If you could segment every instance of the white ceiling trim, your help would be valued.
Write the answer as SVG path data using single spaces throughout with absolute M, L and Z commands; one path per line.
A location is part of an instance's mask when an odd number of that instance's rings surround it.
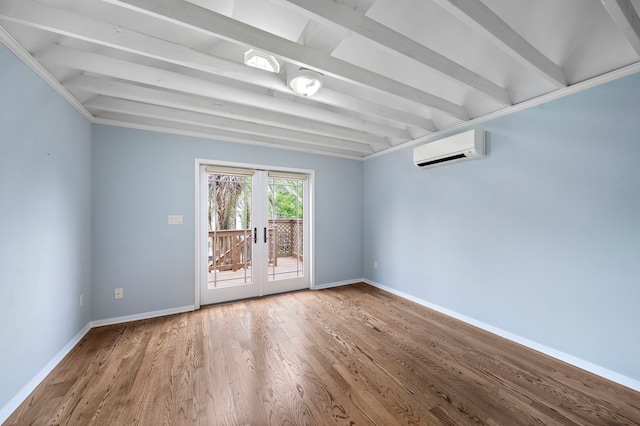
M 201 127 L 209 127 L 217 130 L 233 129 L 237 132 L 260 136 L 264 136 L 283 141 L 304 141 L 308 144 L 332 148 L 348 149 L 349 151 L 361 153 L 373 153 L 371 145 L 317 135 L 298 131 L 288 130 L 242 120 L 216 117 L 208 114 L 192 112 L 161 106 L 103 96 L 99 96 L 83 104 L 87 109 L 93 112 L 101 112 L 106 111 L 151 118 L 186 124 L 194 124 Z
M 295 151 L 321 155 L 363 161 L 358 152 L 336 149 L 329 149 L 325 150 L 316 145 L 308 145 L 303 142 L 292 142 L 249 135 L 227 130 L 218 130 L 179 123 L 171 123 L 171 127 L 164 121 L 146 117 L 141 117 L 138 123 L 127 121 L 127 116 L 123 114 L 105 112 L 102 116 L 96 117 L 93 122 L 97 124 L 148 131 L 166 133 L 207 139 L 216 142 L 230 142 L 290 151 Z

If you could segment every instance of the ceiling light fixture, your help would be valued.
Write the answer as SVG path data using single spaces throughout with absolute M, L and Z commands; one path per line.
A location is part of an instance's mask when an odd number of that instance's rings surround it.
M 254 49 L 250 49 L 244 53 L 244 60 L 245 64 L 252 67 L 261 69 L 276 73 L 279 73 L 280 65 L 274 56 Z
M 307 69 L 300 69 L 288 75 L 288 85 L 294 92 L 300 96 L 305 97 L 313 96 L 323 85 L 323 75 L 317 72 Z

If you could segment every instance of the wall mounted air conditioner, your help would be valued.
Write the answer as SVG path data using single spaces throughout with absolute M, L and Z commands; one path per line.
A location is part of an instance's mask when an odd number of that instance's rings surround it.
M 415 148 L 413 153 L 414 163 L 420 167 L 428 167 L 438 165 L 485 156 L 485 139 L 483 130 L 474 129 L 466 132 L 431 142 Z

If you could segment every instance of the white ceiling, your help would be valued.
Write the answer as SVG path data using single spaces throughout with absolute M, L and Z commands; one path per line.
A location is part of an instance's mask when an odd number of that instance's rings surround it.
M 640 70 L 640 0 L 313 0 L 0 0 L 0 39 L 57 90 L 92 122 L 164 131 L 363 159 L 407 143 L 427 140 L 441 134 Z M 311 98 L 298 97 L 287 86 L 287 74 L 304 67 L 323 73 L 325 86 Z M 282 66 L 278 74 L 249 67 L 242 62 L 249 47 L 273 54 Z

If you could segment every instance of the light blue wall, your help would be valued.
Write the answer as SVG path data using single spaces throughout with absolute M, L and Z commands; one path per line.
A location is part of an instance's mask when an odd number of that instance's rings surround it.
M 100 125 L 92 126 L 6 49 L 0 45 L 0 404 L 3 408 L 89 321 L 191 305 L 194 301 L 194 158 L 316 169 L 316 281 L 319 285 L 364 277 L 617 372 L 640 381 L 639 301 L 640 211 L 640 76 L 634 76 L 485 124 L 490 150 L 489 158 L 424 170 L 411 166 L 411 148 L 363 162 Z M 168 214 L 184 214 L 183 226 L 167 226 Z M 125 287 L 125 299 L 116 301 L 113 297 L 114 287 Z M 85 295 L 85 307 L 78 307 L 79 294 Z
M 90 236 L 91 142 L 90 124 L 0 43 L 0 411 L 90 320 L 91 241 Z M 80 294 L 84 294 L 86 303 L 83 307 L 78 306 Z
M 640 75 L 636 75 L 481 125 L 488 133 L 489 157 L 425 170 L 412 166 L 412 148 L 367 161 L 364 166 L 364 273 L 366 278 L 640 381 L 640 135 Z M 371 267 L 377 259 L 378 269 Z
M 194 301 L 194 214 L 195 158 L 310 169 L 316 170 L 315 200 L 316 238 L 316 285 L 362 278 L 362 162 L 309 154 L 144 131 L 97 125 L 93 129 L 93 318 L 97 320 L 192 305 Z M 167 225 L 167 217 L 170 213 L 184 215 L 184 226 Z M 125 299 L 114 300 L 115 287 L 124 287 Z

